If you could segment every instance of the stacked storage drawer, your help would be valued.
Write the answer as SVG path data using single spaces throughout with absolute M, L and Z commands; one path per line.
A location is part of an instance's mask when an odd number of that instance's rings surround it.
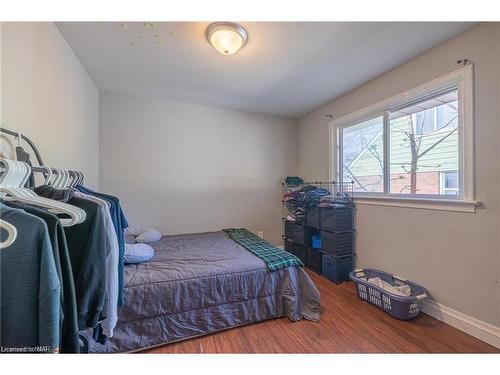
M 305 224 L 285 221 L 285 249 L 299 258 L 307 266 L 318 273 L 337 283 L 349 280 L 349 272 L 353 269 L 354 261 L 354 239 L 353 206 L 327 208 L 323 207 L 313 207 L 308 210 Z M 313 236 L 320 236 L 320 246 L 313 246 L 312 240 Z
M 354 238 L 353 209 L 352 205 L 344 207 L 334 207 L 330 208 L 322 207 L 319 208 L 319 224 L 321 243 L 321 249 L 323 253 L 322 260 L 322 274 L 329 279 L 337 283 L 349 280 L 349 272 L 353 269 L 354 257 Z
M 308 208 L 306 222 L 308 226 L 309 226 L 316 229 L 320 229 L 320 207 L 314 207 L 309 209 Z
M 303 182 L 299 184 L 283 183 L 283 213 L 282 217 L 284 230 L 285 250 L 295 255 L 303 261 L 304 265 L 335 282 L 349 281 L 349 273 L 354 267 L 354 227 L 353 182 Z
M 323 267 L 323 254 L 319 251 L 311 248 L 307 248 L 307 266 L 316 272 L 320 274 L 324 273 L 323 272 L 322 265 Z
M 311 246 L 311 239 L 313 234 L 312 229 L 306 225 L 299 224 L 287 221 L 285 224 L 285 237 L 290 240 L 299 244 L 307 246 Z
M 305 266 L 307 263 L 307 249 L 308 248 L 303 245 L 294 242 L 290 240 L 286 239 L 285 242 L 285 250 L 299 258 L 304 264 Z
M 341 256 L 332 256 L 324 254 L 322 258 L 322 274 L 329 279 L 337 283 L 349 280 L 349 274 L 353 269 L 353 254 L 349 255 Z
M 319 234 L 319 228 L 314 228 L 307 225 L 286 221 L 285 224 L 285 250 L 297 256 L 304 264 L 306 266 L 312 269 L 318 273 L 321 273 L 322 262 L 321 253 L 311 249 L 312 236 Z

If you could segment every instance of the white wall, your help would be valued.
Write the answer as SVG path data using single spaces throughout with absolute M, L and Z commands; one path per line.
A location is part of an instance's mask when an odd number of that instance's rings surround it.
M 130 222 L 155 227 L 165 234 L 211 231 L 229 227 L 246 227 L 252 231 L 264 230 L 264 236 L 276 244 L 281 244 L 281 191 L 280 178 L 297 173 L 297 136 L 298 126 L 296 120 L 287 119 L 156 98 L 141 98 L 105 92 L 100 95 L 100 174 L 101 190 L 114 193 L 121 198 Z
M 1 26 L 1 68 L 2 72 L 1 93 L 1 124 L 7 128 L 20 131 L 33 140 L 39 149 L 45 164 L 49 166 L 81 170 L 86 176 L 86 184 L 92 187 L 98 187 L 98 90 L 78 59 L 53 23 L 13 23 L 3 22 Z M 1 137 L 2 154 L 13 159 L 13 148 L 16 144 L 11 137 Z M 24 144 L 27 151 L 30 147 Z
M 389 207 L 359 205 L 357 212 L 357 240 L 358 266 L 379 268 L 411 279 L 427 287 L 438 302 L 473 317 L 496 326 L 500 327 L 500 117 L 500 105 L 500 24 L 482 24 L 477 27 L 431 50 L 384 75 L 314 111 L 300 120 L 299 137 L 299 174 L 309 180 L 324 180 L 329 178 L 328 163 L 328 121 L 325 117 L 325 113 L 332 113 L 337 118 L 447 73 L 457 68 L 456 59 L 470 58 L 475 65 L 475 120 L 476 142 L 476 199 L 484 202 L 484 207 L 474 214 Z

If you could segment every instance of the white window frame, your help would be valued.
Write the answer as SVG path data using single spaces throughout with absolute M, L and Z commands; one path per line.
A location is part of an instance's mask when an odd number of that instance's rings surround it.
M 468 212 L 475 212 L 475 208 L 480 202 L 475 201 L 474 182 L 474 98 L 473 65 L 471 64 L 436 79 L 430 81 L 350 114 L 331 121 L 329 125 L 330 133 L 330 180 L 342 180 L 342 168 L 340 168 L 342 147 L 342 129 L 378 116 L 384 116 L 384 193 L 371 192 L 355 193 L 355 199 L 357 203 L 364 204 L 418 208 Z M 460 196 L 448 196 L 417 194 L 419 195 L 389 193 L 389 163 L 389 111 L 403 107 L 450 90 L 458 89 L 458 103 L 459 173 L 460 185 L 462 189 Z

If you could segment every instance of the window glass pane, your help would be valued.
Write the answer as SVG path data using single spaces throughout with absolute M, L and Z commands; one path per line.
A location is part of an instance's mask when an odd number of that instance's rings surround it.
M 384 192 L 384 187 L 383 168 L 384 164 L 383 157 L 383 117 L 381 116 L 374 119 L 363 122 L 343 129 L 342 134 L 342 159 L 343 177 L 344 181 L 354 181 L 354 190 L 358 192 Z
M 444 187 L 447 189 L 457 189 L 458 187 L 458 173 L 456 172 L 445 172 L 445 174 Z
M 434 130 L 436 126 L 435 116 L 435 112 L 434 107 L 433 109 L 429 109 L 418 112 L 412 115 L 412 120 L 415 126 L 415 134 L 423 134 L 428 133 Z
M 458 195 L 459 193 L 459 182 L 458 173 L 454 171 L 449 171 L 445 172 L 441 172 L 441 193 L 445 195 Z
M 457 194 L 458 185 L 459 155 L 458 130 L 458 94 L 456 90 L 410 106 L 391 113 L 389 126 L 390 182 L 390 192 L 396 194 L 451 194 L 445 189 L 455 189 L 452 194 Z M 448 182 L 448 171 L 450 174 L 450 184 L 454 183 L 453 187 L 445 187 L 441 185 Z M 447 175 L 441 175 L 445 171 Z

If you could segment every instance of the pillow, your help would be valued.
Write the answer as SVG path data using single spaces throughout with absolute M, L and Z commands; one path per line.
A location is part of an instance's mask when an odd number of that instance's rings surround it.
M 158 241 L 161 239 L 161 235 L 159 231 L 155 229 L 151 228 L 143 227 L 136 225 L 130 225 L 125 231 L 125 235 L 131 235 L 135 237 L 135 242 L 147 243 L 152 242 Z
M 149 229 L 147 228 L 136 225 L 129 225 L 125 230 L 125 234 L 129 234 L 135 236 L 136 236 Z
M 155 229 L 150 228 L 146 228 L 143 232 L 136 236 L 136 242 L 141 243 L 146 243 L 159 241 L 161 239 L 161 235 L 159 231 Z
M 129 244 L 133 244 L 137 242 L 135 237 L 131 234 L 125 233 L 124 237 L 125 243 Z
M 125 244 L 124 262 L 128 264 L 135 263 L 139 263 L 147 261 L 153 258 L 154 254 L 154 249 L 149 245 L 142 243 L 137 243 L 133 244 Z

